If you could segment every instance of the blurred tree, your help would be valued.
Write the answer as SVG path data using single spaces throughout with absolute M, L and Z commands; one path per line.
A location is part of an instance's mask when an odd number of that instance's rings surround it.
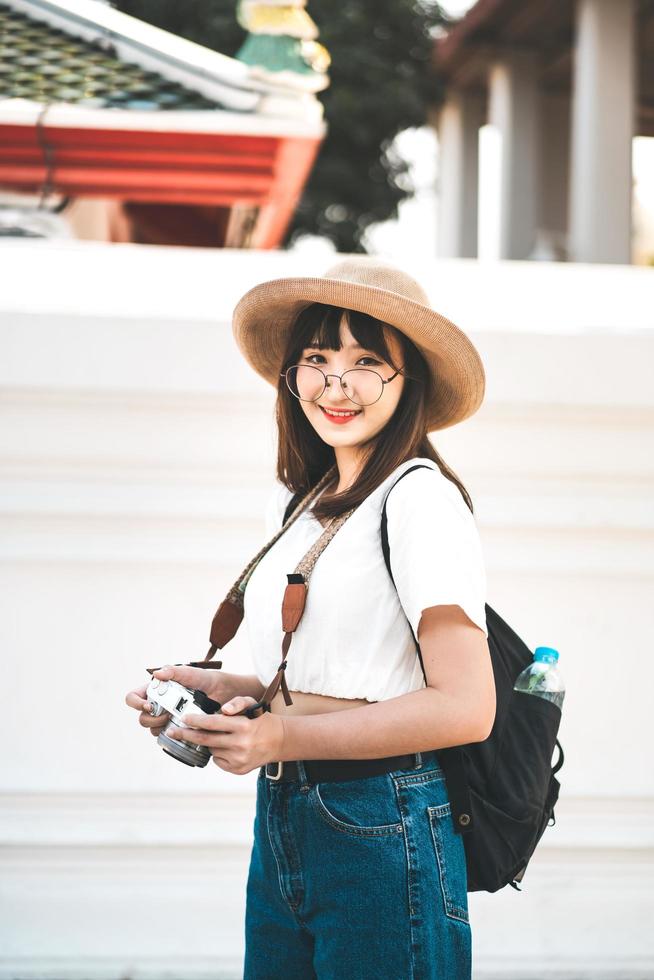
M 425 124 L 428 106 L 437 99 L 436 84 L 430 72 L 433 30 L 448 22 L 439 4 L 428 0 L 343 0 L 338 5 L 331 0 L 309 0 L 308 10 L 320 29 L 320 41 L 333 57 L 330 70 L 331 86 L 320 94 L 329 130 L 286 238 L 287 244 L 303 233 L 328 237 L 340 252 L 362 252 L 364 234 L 369 225 L 396 217 L 398 204 L 413 194 L 408 163 L 392 148 L 393 139 L 400 131 Z M 116 0 L 115 8 L 228 55 L 235 55 L 246 37 L 236 20 L 236 0 Z

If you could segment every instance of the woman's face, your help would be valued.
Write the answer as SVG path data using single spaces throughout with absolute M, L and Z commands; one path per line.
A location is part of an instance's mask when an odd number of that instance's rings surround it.
M 337 377 L 328 377 L 328 386 L 316 402 L 300 401 L 303 412 L 316 432 L 324 442 L 336 449 L 357 447 L 367 442 L 381 431 L 392 416 L 400 400 L 405 382 L 403 375 L 397 375 L 393 380 L 383 386 L 383 392 L 378 401 L 363 407 L 350 400 L 343 390 Z M 396 367 L 383 360 L 376 353 L 360 348 L 343 316 L 340 325 L 341 349 L 337 351 L 315 347 L 306 347 L 302 352 L 297 363 L 318 366 L 325 374 L 341 376 L 347 370 L 366 367 L 376 371 L 384 381 L 392 377 L 398 368 L 403 368 L 401 344 L 390 331 L 386 331 L 386 341 Z

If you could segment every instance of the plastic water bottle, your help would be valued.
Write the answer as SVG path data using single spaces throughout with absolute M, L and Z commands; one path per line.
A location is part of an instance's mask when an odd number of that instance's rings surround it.
M 559 657 L 558 651 L 550 647 L 541 646 L 535 649 L 533 662 L 518 675 L 514 686 L 514 690 L 540 697 L 550 701 L 562 708 L 565 692 L 565 684 L 557 665 Z

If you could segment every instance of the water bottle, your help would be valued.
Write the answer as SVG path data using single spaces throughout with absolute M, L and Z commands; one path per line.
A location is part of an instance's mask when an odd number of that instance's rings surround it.
M 565 693 L 565 685 L 557 664 L 559 657 L 558 651 L 550 647 L 541 646 L 535 649 L 533 663 L 523 670 L 516 679 L 514 690 L 533 695 L 551 701 L 561 709 Z

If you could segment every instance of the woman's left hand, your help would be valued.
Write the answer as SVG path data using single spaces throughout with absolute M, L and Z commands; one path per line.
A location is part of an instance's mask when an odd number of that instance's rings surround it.
M 241 775 L 270 762 L 279 760 L 284 737 L 284 728 L 282 718 L 265 710 L 259 717 L 251 718 L 238 714 L 257 702 L 250 696 L 236 696 L 222 705 L 220 713 L 213 715 L 183 715 L 182 722 L 189 727 L 185 729 L 176 728 L 167 733 L 173 737 L 193 744 L 206 746 L 210 750 L 214 764 L 231 773 Z

